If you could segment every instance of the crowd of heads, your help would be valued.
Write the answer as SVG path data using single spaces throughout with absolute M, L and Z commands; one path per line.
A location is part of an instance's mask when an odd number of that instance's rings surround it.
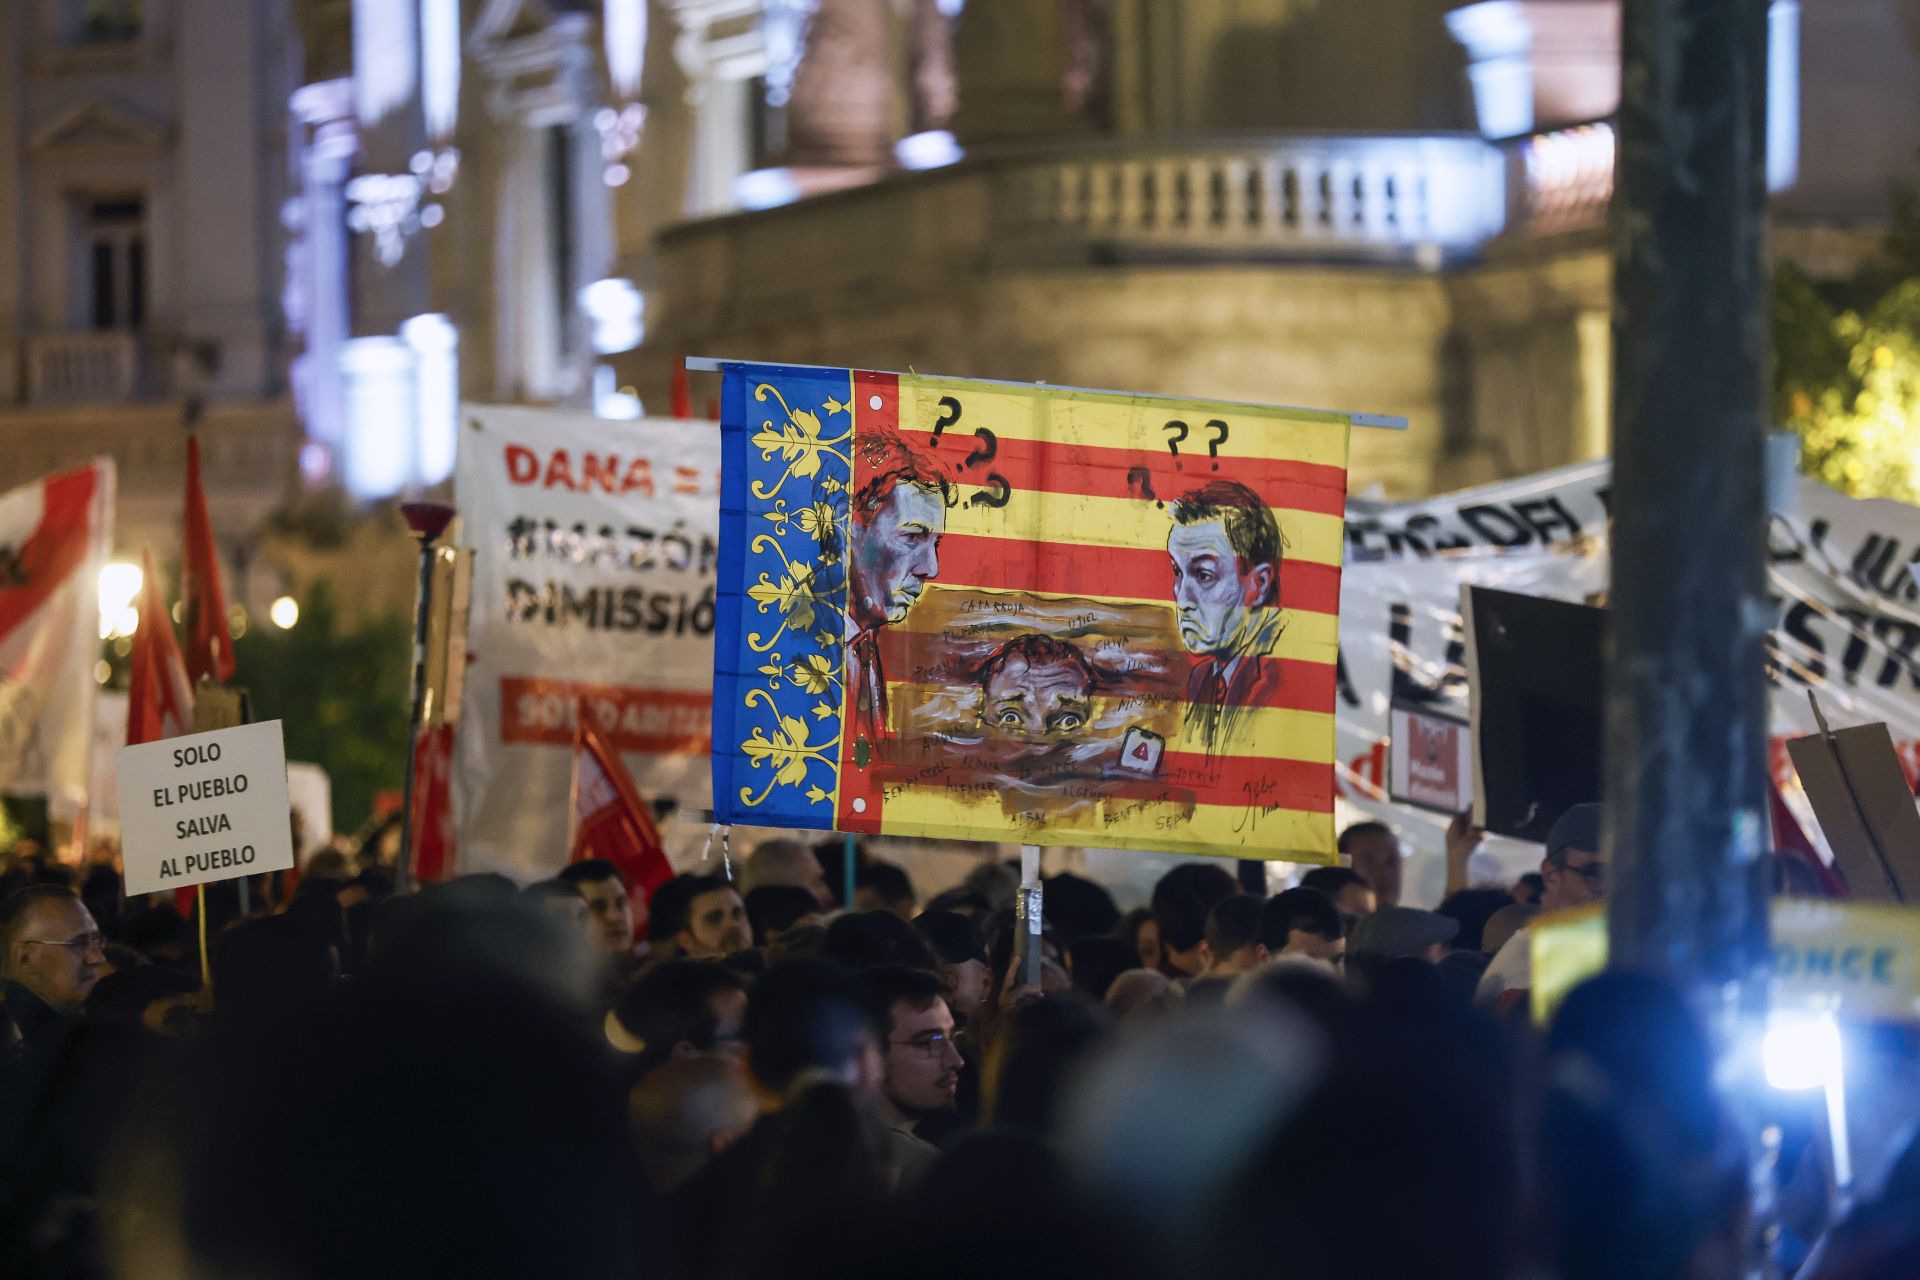
M 1434 912 L 1404 906 L 1394 833 L 1372 823 L 1342 836 L 1348 860 L 1263 897 L 1221 862 L 1183 862 L 1159 878 L 1147 906 L 1124 914 L 1102 886 L 1070 872 L 1047 877 L 1038 955 L 1027 953 L 1014 871 L 995 859 L 923 904 L 907 869 L 860 854 L 847 907 L 840 854 L 772 840 L 725 874 L 677 875 L 643 899 L 607 863 L 583 862 L 532 886 L 477 874 L 401 894 L 381 868 L 310 862 L 297 886 L 260 882 L 244 905 L 232 883 L 205 897 L 212 987 L 202 990 L 193 920 L 163 903 L 127 903 L 48 861 L 13 865 L 0 908 L 7 985 L 0 1099 L 0 1274 L 11 1276 L 576 1276 L 717 1277 L 1046 1274 L 1056 1280 L 1209 1275 L 1515 1277 L 1736 1276 L 1754 1238 L 1744 1151 L 1713 1082 L 1713 1056 L 1684 1003 L 1659 982 L 1611 975 L 1576 991 L 1543 1036 L 1527 1018 L 1523 953 L 1532 911 L 1583 902 L 1605 888 L 1594 814 L 1557 826 L 1538 880 L 1456 891 Z M 1881 1197 L 1853 1228 L 1908 1260 L 1920 1233 Z

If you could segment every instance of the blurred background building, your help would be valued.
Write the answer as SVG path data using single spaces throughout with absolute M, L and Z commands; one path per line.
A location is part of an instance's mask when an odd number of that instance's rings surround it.
M 270 4 L 164 0 L 15 0 L 0 7 L 0 489 L 107 452 L 119 462 L 119 542 L 135 554 L 148 541 L 164 561 L 177 545 L 186 430 L 200 431 L 209 498 L 233 561 L 247 558 L 241 532 L 258 527 L 283 500 L 303 436 L 286 380 L 287 351 L 280 295 L 282 237 L 278 214 L 285 190 L 284 106 L 296 66 L 284 23 Z
M 1353 487 L 1410 495 L 1603 454 L 1608 430 L 1609 265 L 1605 234 L 1618 86 L 1615 0 L 822 0 L 14 0 L 0 8 L 0 485 L 107 451 L 121 461 L 121 544 L 174 546 L 182 440 L 189 424 L 202 432 L 216 529 L 253 608 L 300 576 L 300 513 L 343 491 L 357 503 L 433 487 L 452 469 L 459 400 L 592 405 L 611 417 L 666 410 L 674 365 L 687 353 L 869 366 L 1404 414 L 1412 431 L 1357 438 Z M 1884 234 L 1893 185 L 1920 179 L 1920 0 L 1773 0 L 1769 156 L 1778 252 L 1821 274 L 1848 271 Z M 335 526 L 334 556 L 369 554 Z

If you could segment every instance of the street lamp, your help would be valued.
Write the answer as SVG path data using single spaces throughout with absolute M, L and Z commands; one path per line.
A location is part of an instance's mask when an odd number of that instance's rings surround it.
M 114 561 L 101 567 L 98 583 L 98 597 L 100 616 L 99 634 L 102 640 L 133 635 L 140 617 L 135 603 L 143 586 L 143 572 L 139 565 Z

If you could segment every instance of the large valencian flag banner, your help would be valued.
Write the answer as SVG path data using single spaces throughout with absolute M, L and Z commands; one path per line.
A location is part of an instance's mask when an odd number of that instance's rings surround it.
M 1332 860 L 1338 615 L 1349 427 L 1378 420 L 1354 415 L 836 369 L 724 363 L 721 517 L 714 686 L 714 798 L 721 821 L 892 835 L 1084 845 L 1311 861 Z

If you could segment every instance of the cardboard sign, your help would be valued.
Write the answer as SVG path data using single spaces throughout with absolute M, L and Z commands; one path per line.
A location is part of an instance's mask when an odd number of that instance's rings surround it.
M 1838 866 L 1855 898 L 1920 901 L 1920 816 L 1886 724 L 1873 723 L 1790 740 L 1787 748 Z
M 293 865 L 286 766 L 281 722 L 277 720 L 126 747 L 117 754 L 117 772 L 126 892 L 129 896 L 286 869 Z
M 1472 805 L 1472 740 L 1468 722 L 1414 706 L 1395 704 L 1390 712 L 1391 752 L 1388 794 L 1393 801 L 1452 815 L 1466 811 Z
M 1605 665 L 1603 655 L 1605 609 L 1466 585 L 1463 608 L 1474 756 L 1475 824 L 1492 833 L 1543 842 L 1555 821 L 1571 806 L 1602 800 Z

